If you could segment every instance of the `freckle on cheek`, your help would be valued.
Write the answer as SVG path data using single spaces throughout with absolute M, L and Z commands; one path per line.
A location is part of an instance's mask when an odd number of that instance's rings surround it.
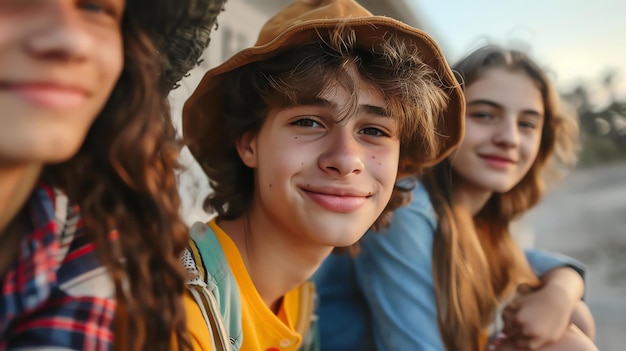
M 295 136 L 294 139 L 298 139 L 298 136 Z
M 374 159 L 377 157 L 375 155 L 371 155 L 371 158 Z
M 273 186 L 270 182 L 269 187 L 269 188 L 273 188 L 271 187 Z
M 382 162 L 378 162 L 378 165 L 381 166 L 382 164 Z

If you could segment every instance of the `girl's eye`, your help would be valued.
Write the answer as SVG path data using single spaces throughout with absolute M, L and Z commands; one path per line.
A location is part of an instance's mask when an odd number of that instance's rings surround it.
M 102 6 L 98 4 L 91 2 L 85 2 L 81 4 L 81 8 L 84 10 L 96 13 L 101 12 L 106 12 L 106 9 Z
M 536 129 L 537 127 L 537 126 L 534 122 L 530 121 L 522 121 L 518 122 L 518 124 L 521 128 L 528 129 Z
M 370 136 L 388 136 L 388 134 L 381 130 L 382 129 L 372 127 L 368 127 L 361 130 L 361 133 Z
M 322 125 L 316 121 L 312 119 L 308 118 L 301 118 L 291 123 L 291 125 L 299 126 L 304 127 L 321 127 Z
M 79 3 L 79 7 L 84 11 L 97 15 L 102 15 L 109 16 L 113 18 L 117 19 L 121 18 L 121 13 L 123 6 L 123 1 L 94 0 L 86 0 Z
M 485 112 L 474 112 L 470 114 L 470 118 L 471 117 L 476 119 L 489 120 L 493 119 L 493 115 Z

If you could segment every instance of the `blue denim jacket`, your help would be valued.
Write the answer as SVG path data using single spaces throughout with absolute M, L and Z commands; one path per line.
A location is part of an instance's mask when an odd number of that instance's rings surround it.
M 440 337 L 437 321 L 437 312 L 432 273 L 432 250 L 436 220 L 436 216 L 426 190 L 420 184 L 413 191 L 413 199 L 410 204 L 394 211 L 390 226 L 378 233 L 368 232 L 360 242 L 360 253 L 352 260 L 348 254 L 332 255 L 326 260 L 313 278 L 317 286 L 320 300 L 319 327 L 322 351 L 368 350 L 389 351 L 421 350 L 426 351 L 445 351 Z M 525 255 L 538 276 L 556 267 L 569 266 L 584 274 L 584 265 L 566 256 L 530 249 Z

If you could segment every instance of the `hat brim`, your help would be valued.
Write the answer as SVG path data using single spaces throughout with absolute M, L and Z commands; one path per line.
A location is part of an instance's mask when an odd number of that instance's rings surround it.
M 355 31 L 357 47 L 372 49 L 386 33 L 392 33 L 406 42 L 415 44 L 422 54 L 423 62 L 433 68 L 442 81 L 442 87 L 448 95 L 449 99 L 448 107 L 436 127 L 438 135 L 443 139 L 436 157 L 426 161 L 425 167 L 432 166 L 447 157 L 460 143 L 463 136 L 465 103 L 462 91 L 439 47 L 428 34 L 391 18 L 380 16 L 370 16 L 361 18 L 311 20 L 291 27 L 266 44 L 252 47 L 242 50 L 220 65 L 208 71 L 204 76 L 196 89 L 184 105 L 182 119 L 183 135 L 192 154 L 199 162 L 204 170 L 211 166 L 202 162 L 202 149 L 208 147 L 225 147 L 222 139 L 226 136 L 218 122 L 223 98 L 222 83 L 224 74 L 247 64 L 268 59 L 293 48 L 304 44 L 326 39 L 325 35 L 338 26 L 349 28 Z

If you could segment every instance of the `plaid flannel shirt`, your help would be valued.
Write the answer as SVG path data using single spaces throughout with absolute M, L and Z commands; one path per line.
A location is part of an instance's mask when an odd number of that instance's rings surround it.
M 78 208 L 69 204 L 66 196 L 57 190 L 40 183 L 27 205 L 29 223 L 25 223 L 26 230 L 21 240 L 17 259 L 1 279 L 3 295 L 0 299 L 0 350 L 11 349 L 98 350 L 111 350 L 113 341 L 113 321 L 115 309 L 114 287 L 105 269 L 97 259 L 94 246 L 84 234 L 83 225 Z

